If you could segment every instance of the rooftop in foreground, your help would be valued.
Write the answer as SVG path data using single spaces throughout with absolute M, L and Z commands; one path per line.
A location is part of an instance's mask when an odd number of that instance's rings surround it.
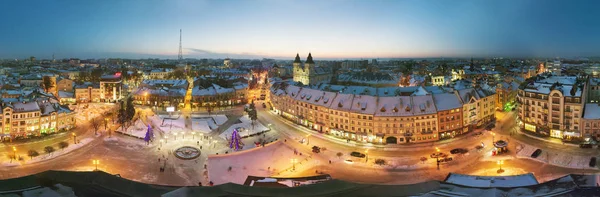
M 215 186 L 188 186 L 184 187 L 176 186 L 167 186 L 147 184 L 129 180 L 116 175 L 112 175 L 102 171 L 90 172 L 48 171 L 20 178 L 0 180 L 0 195 L 13 196 L 23 196 L 33 192 L 46 192 L 60 194 L 72 190 L 76 196 L 167 196 L 262 196 L 267 197 L 274 196 L 285 196 L 289 197 L 300 196 L 590 196 L 597 195 L 600 191 L 600 175 L 569 175 L 540 184 L 527 175 L 507 177 L 492 177 L 497 180 L 504 179 L 524 179 L 516 186 L 512 184 L 501 187 L 486 184 L 475 186 L 470 186 L 461 179 L 468 179 L 477 178 L 477 176 L 450 174 L 449 177 L 454 176 L 453 183 L 438 181 L 431 181 L 408 185 L 380 185 L 355 183 L 338 180 L 332 180 L 313 184 L 287 188 L 277 187 L 254 187 L 229 183 Z

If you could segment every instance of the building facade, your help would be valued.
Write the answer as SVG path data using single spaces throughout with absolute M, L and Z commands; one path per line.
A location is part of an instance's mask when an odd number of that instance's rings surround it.
M 582 116 L 584 108 L 584 102 L 586 99 L 586 79 L 574 77 L 567 77 L 552 76 L 548 77 L 540 77 L 536 80 L 529 83 L 523 87 L 519 87 L 518 98 L 520 104 L 519 113 L 519 118 L 522 123 L 522 129 L 528 132 L 534 132 L 556 138 L 565 139 L 578 138 L 582 137 L 581 132 L 581 124 L 580 119 Z
M 84 83 L 84 84 L 75 85 L 75 98 L 77 103 L 79 103 L 100 102 L 100 100 L 102 92 L 100 88 L 99 84 L 88 83 Z
M 16 138 L 24 138 L 68 130 L 75 127 L 76 121 L 75 119 L 76 113 L 70 110 L 66 107 L 58 104 L 47 99 L 38 99 L 40 100 L 27 102 L 23 101 L 7 103 L 2 103 L 2 116 L 0 116 L 3 120 L 0 124 L 0 133 L 3 141 L 9 141 Z
M 299 82 L 305 85 L 313 85 L 321 83 L 328 82 L 331 80 L 332 75 L 331 71 L 326 69 L 322 67 L 316 67 L 310 52 L 305 63 L 300 60 L 299 54 L 298 53 L 293 63 L 293 78 L 294 82 Z
M 106 75 L 101 77 L 100 82 L 100 90 L 101 92 L 100 97 L 100 101 L 103 102 L 110 102 L 112 103 L 117 102 L 121 100 L 123 96 L 122 93 L 122 83 L 121 76 L 119 75 Z
M 422 88 L 414 88 L 415 93 L 404 96 L 396 94 L 384 94 L 385 91 L 395 91 L 384 89 L 375 89 L 373 95 L 368 95 L 363 92 L 355 94 L 304 88 L 282 82 L 273 84 L 271 88 L 271 103 L 275 112 L 285 118 L 314 130 L 344 139 L 364 142 L 389 144 L 429 142 L 452 137 L 470 131 L 464 128 L 463 117 L 463 105 L 458 92 L 438 94 L 430 94 Z M 480 111 L 487 110 L 486 115 L 474 116 L 473 121 L 466 124 L 482 125 L 494 119 L 494 94 L 477 89 L 470 89 L 474 92 L 480 91 L 484 96 L 477 96 L 473 101 L 474 109 Z M 440 133 L 445 134 L 442 138 Z

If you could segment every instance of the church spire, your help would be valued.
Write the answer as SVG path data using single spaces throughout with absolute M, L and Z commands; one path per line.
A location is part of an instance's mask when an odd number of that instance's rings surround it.
M 307 58 L 306 63 L 313 64 L 314 64 L 314 62 L 311 54 L 310 52 Z
M 296 59 L 294 59 L 294 63 L 302 63 L 302 61 L 300 61 L 300 54 L 296 53 Z

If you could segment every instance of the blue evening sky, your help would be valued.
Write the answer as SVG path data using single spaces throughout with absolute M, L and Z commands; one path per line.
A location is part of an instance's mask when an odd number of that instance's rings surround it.
M 207 1 L 166 0 L 0 0 L 0 58 L 25 58 L 31 56 L 50 58 L 54 52 L 57 58 L 103 58 L 108 57 L 141 58 L 152 57 L 177 58 L 179 38 L 179 29 L 183 29 L 184 56 L 193 58 L 254 57 L 293 58 L 297 52 L 304 57 L 311 51 L 315 59 L 342 58 L 470 57 L 497 56 L 594 56 L 600 54 L 600 1 L 568 0 L 561 1 L 549 0 L 416 0 L 412 1 L 390 0 L 232 0 Z

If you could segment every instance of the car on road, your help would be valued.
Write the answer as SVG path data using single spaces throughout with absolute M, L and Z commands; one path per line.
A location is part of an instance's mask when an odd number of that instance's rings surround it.
M 348 160 L 344 160 L 344 162 L 349 164 L 353 164 L 353 161 L 349 159 Z
M 594 146 L 591 144 L 580 144 L 580 146 L 579 144 L 580 148 L 591 148 Z
M 482 132 L 478 132 L 474 134 L 475 137 L 479 137 L 483 135 L 483 133 Z
M 589 165 L 591 167 L 595 167 L 596 166 L 596 162 L 597 158 L 596 157 L 592 157 L 590 160 Z
M 313 146 L 312 148 L 312 152 L 315 153 L 320 153 L 321 149 L 321 148 L 317 146 Z
M 447 155 L 445 153 L 437 152 L 432 154 L 429 156 L 432 158 L 446 157 Z
M 542 152 L 542 150 L 541 149 L 537 149 L 532 153 L 531 157 L 533 158 L 537 158 Z
M 358 152 L 351 152 L 350 155 L 354 157 L 364 158 L 367 156 L 365 154 Z
M 457 149 L 453 149 L 449 152 L 452 154 L 463 154 L 468 152 L 468 150 L 463 148 L 455 148 Z

